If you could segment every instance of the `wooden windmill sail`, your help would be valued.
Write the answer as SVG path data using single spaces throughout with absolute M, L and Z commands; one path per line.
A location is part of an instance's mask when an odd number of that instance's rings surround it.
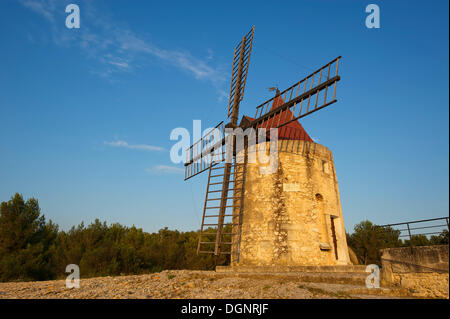
M 246 168 L 246 162 L 241 163 L 236 161 L 236 149 L 233 140 L 233 134 L 226 134 L 226 128 L 236 128 L 239 114 L 239 105 L 243 98 L 253 41 L 254 31 L 254 26 L 236 46 L 234 52 L 229 101 L 227 109 L 227 118 L 231 120 L 225 125 L 223 121 L 191 146 L 186 152 L 185 175 L 185 181 L 205 171 L 209 171 L 208 180 L 197 252 L 213 254 L 217 256 L 223 254 L 231 254 L 233 244 L 239 246 L 239 227 L 242 223 Z M 336 89 L 337 83 L 340 79 L 338 73 L 340 56 L 333 60 L 285 90 L 277 93 L 274 97 L 256 107 L 256 115 L 252 118 L 244 116 L 240 124 L 241 129 L 278 128 L 280 139 L 298 139 L 311 140 L 297 120 L 311 114 L 336 102 Z M 233 248 L 239 250 L 238 246 Z

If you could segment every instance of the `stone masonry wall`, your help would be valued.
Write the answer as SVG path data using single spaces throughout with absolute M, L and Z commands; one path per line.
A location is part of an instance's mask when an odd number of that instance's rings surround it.
M 398 286 L 408 289 L 414 294 L 418 296 L 436 298 L 449 298 L 449 245 L 432 246 L 406 247 L 385 249 L 381 250 L 382 272 L 382 284 L 390 286 Z
M 244 206 L 241 226 L 233 229 L 235 241 L 240 235 L 239 249 L 233 249 L 233 260 L 237 260 L 236 255 L 239 251 L 239 262 L 233 265 L 279 266 L 324 265 L 350 264 L 337 182 L 332 154 L 329 149 L 319 144 L 302 141 L 284 141 L 278 145 L 280 151 L 276 154 L 277 166 L 272 174 L 262 174 L 260 169 L 269 166 L 259 162 L 247 164 L 244 197 Z M 248 154 L 249 160 L 254 150 L 249 149 Z M 234 223 L 239 224 L 236 218 Z

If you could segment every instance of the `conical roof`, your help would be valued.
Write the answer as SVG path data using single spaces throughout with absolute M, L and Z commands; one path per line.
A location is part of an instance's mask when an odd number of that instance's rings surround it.
M 278 129 L 278 140 L 303 140 L 313 142 L 311 138 L 299 122 L 295 120 L 279 128 Z M 260 124 L 257 128 L 265 128 L 268 130 L 267 135 L 269 138 L 270 134 L 269 128 L 275 128 L 282 124 L 290 121 L 294 117 L 292 113 L 288 108 L 279 114 Z M 271 111 L 284 104 L 283 98 L 279 95 L 274 98 L 271 108 Z M 248 120 L 253 121 L 254 119 L 250 117 L 245 116 Z

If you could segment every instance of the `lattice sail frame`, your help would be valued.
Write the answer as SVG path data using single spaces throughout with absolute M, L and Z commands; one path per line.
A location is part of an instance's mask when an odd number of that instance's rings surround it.
M 315 112 L 337 102 L 336 97 L 336 92 L 337 82 L 341 79 L 338 73 L 341 55 L 333 60 L 274 97 L 256 107 L 255 119 L 250 125 L 251 127 L 260 128 L 281 127 Z M 285 103 L 270 111 L 271 103 L 279 96 L 283 98 Z M 333 87 L 333 95 L 329 94 L 329 88 Z M 323 91 L 323 97 L 320 96 Z M 315 82 L 318 77 L 317 84 Z M 286 118 L 291 114 L 290 118 Z
M 238 94 L 239 103 L 243 99 L 244 95 L 246 82 L 250 59 L 253 41 L 254 33 L 254 25 L 251 30 L 245 35 L 240 43 L 236 45 L 234 52 L 233 61 L 232 74 L 231 79 L 230 92 L 227 117 L 230 118 L 233 112 L 234 102 L 237 92 Z M 242 68 L 239 67 L 242 62 Z M 241 68 L 243 72 L 239 72 Z
M 205 134 L 202 138 L 192 145 L 186 152 L 185 176 L 185 180 L 197 175 L 207 170 L 215 163 L 219 163 L 225 161 L 225 127 L 222 121 L 212 129 Z

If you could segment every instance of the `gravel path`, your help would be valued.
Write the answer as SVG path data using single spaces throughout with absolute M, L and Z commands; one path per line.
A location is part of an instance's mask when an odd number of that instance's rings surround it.
M 364 287 L 348 285 L 323 283 L 308 283 L 297 281 L 295 277 L 283 278 L 283 276 L 237 276 L 209 271 L 174 270 L 144 275 L 109 277 L 99 277 L 80 280 L 80 288 L 66 289 L 65 280 L 34 282 L 20 282 L 0 283 L 0 298 L 114 298 L 149 298 L 153 299 L 178 298 L 216 298 L 220 299 L 225 298 L 283 298 L 305 299 L 318 298 L 391 298 L 395 297 L 387 291 L 369 292 Z

